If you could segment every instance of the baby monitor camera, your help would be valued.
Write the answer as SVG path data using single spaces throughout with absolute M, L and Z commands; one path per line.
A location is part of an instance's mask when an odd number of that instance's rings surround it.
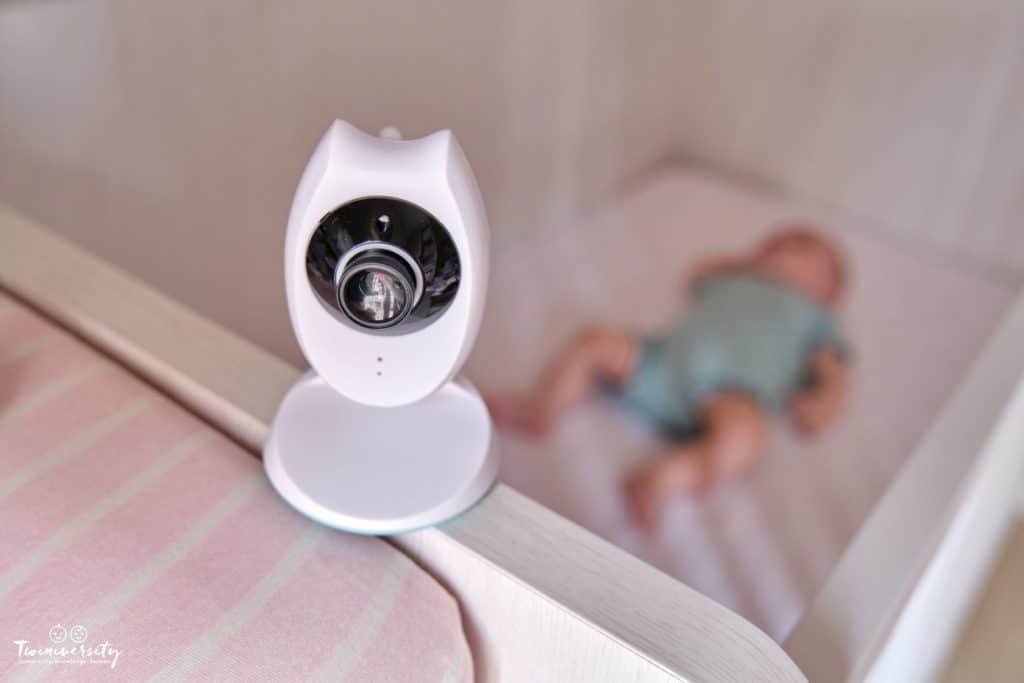
M 303 514 L 330 526 L 359 533 L 392 534 L 435 524 L 459 514 L 479 500 L 494 483 L 498 469 L 490 419 L 476 388 L 458 375 L 472 347 L 482 316 L 488 274 L 489 234 L 482 202 L 470 166 L 450 131 L 441 131 L 415 141 L 369 135 L 341 121 L 335 121 L 317 146 L 300 181 L 289 216 L 285 244 L 285 279 L 288 308 L 298 342 L 312 369 L 286 395 L 273 422 L 264 453 L 264 466 L 275 489 Z

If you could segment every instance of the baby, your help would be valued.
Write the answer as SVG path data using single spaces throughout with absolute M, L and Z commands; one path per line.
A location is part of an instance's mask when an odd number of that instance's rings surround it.
M 578 335 L 543 375 L 536 389 L 525 396 L 499 396 L 488 399 L 495 421 L 536 434 L 547 432 L 557 418 L 600 386 L 610 387 L 629 406 L 672 435 L 685 437 L 630 473 L 625 482 L 633 518 L 647 528 L 654 523 L 661 503 L 671 494 L 704 491 L 716 481 L 749 471 L 766 447 L 768 415 L 784 412 L 796 429 L 805 434 L 815 434 L 839 412 L 848 383 L 843 346 L 833 311 L 844 286 L 844 264 L 837 250 L 821 234 L 795 225 L 778 230 L 750 253 L 706 263 L 697 268 L 690 285 L 694 301 L 683 318 L 662 334 L 643 338 L 625 329 L 590 327 Z

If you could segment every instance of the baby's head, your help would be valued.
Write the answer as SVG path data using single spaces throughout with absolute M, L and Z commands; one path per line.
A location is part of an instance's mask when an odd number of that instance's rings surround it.
M 841 254 L 822 234 L 804 225 L 783 225 L 756 249 L 753 260 L 758 268 L 796 288 L 821 305 L 831 307 L 837 303 L 845 283 L 845 268 Z

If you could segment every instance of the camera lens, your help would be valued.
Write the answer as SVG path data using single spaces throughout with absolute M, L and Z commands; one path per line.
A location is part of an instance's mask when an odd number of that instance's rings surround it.
M 437 320 L 455 298 L 461 278 L 459 254 L 446 227 L 422 207 L 394 197 L 378 196 L 360 198 L 339 206 L 323 216 L 310 238 L 306 252 L 306 272 L 309 284 L 319 302 L 334 316 L 365 331 L 391 335 L 411 332 Z
M 415 291 L 413 274 L 407 264 L 392 254 L 381 251 L 370 251 L 350 261 L 338 280 L 337 289 L 338 304 L 349 318 L 360 325 L 372 328 L 381 328 L 397 324 L 410 312 L 414 304 Z

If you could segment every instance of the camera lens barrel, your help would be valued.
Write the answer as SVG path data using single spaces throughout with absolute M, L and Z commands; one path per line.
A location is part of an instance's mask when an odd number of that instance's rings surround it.
M 437 319 L 455 297 L 461 278 L 459 255 L 451 236 L 443 225 L 421 207 L 396 197 L 363 197 L 339 206 L 322 217 L 310 238 L 306 251 L 306 268 L 309 284 L 328 310 L 346 323 L 370 332 L 376 331 L 389 335 L 410 332 Z
M 422 275 L 418 279 L 412 268 L 418 268 L 411 258 L 407 260 L 389 250 L 369 249 L 340 264 L 336 276 L 336 296 L 339 307 L 355 323 L 368 328 L 383 328 L 398 324 L 413 310 L 422 291 Z

